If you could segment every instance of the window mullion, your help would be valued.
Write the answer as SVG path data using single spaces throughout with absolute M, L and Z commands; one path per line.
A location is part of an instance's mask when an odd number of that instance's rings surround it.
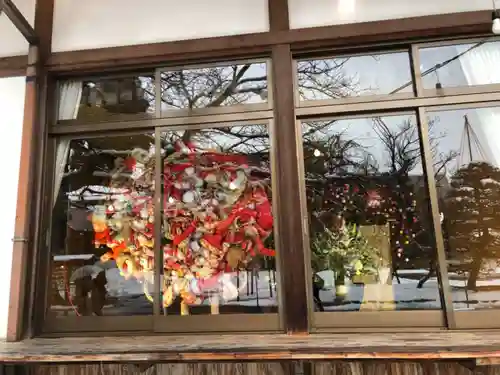
M 444 242 L 440 218 L 440 211 L 436 184 L 434 176 L 432 152 L 429 137 L 429 127 L 426 113 L 424 108 L 419 108 L 417 114 L 418 125 L 420 134 L 423 165 L 431 211 L 433 230 L 436 244 L 438 267 L 437 271 L 440 288 L 440 295 L 448 329 L 456 328 L 452 296 L 450 290 Z
M 274 166 L 277 190 L 274 195 L 277 206 L 278 237 L 282 301 L 283 305 L 280 311 L 282 315 L 286 331 L 290 333 L 307 332 L 309 327 L 308 320 L 307 287 L 306 275 L 304 263 L 303 222 L 300 212 L 300 178 L 297 154 L 298 144 L 298 131 L 295 120 L 293 80 L 293 62 L 289 45 L 278 45 L 273 48 L 272 54 L 273 62 L 273 70 L 275 121 L 274 135 L 276 162 Z

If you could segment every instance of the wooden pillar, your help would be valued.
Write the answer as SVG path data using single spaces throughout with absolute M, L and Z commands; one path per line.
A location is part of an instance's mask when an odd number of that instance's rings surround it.
M 308 316 L 306 271 L 303 241 L 303 223 L 300 207 L 300 182 L 299 167 L 297 158 L 298 152 L 297 136 L 298 129 L 296 125 L 295 114 L 293 77 L 294 72 L 292 56 L 289 44 L 274 45 L 272 49 L 274 96 L 274 106 L 275 122 L 272 134 L 275 147 L 276 162 L 275 167 L 277 171 L 274 175 L 277 180 L 275 185 L 278 191 L 273 197 L 273 203 L 279 207 L 277 214 L 278 241 L 280 272 L 282 308 L 280 312 L 286 332 L 292 334 L 308 332 Z M 289 30 L 289 23 L 288 4 L 287 0 L 269 0 L 270 32 L 285 31 Z
M 26 274 L 26 265 L 29 256 L 30 236 L 30 203 L 33 196 L 34 171 L 32 166 L 35 150 L 34 130 L 37 116 L 38 98 L 37 78 L 38 50 L 37 46 L 31 46 L 29 53 L 29 58 L 26 79 L 24 114 L 21 147 L 16 215 L 13 245 L 9 307 L 7 337 L 7 341 L 16 341 L 21 338 L 25 293 L 27 281 Z
M 35 15 L 35 32 L 38 36 L 36 45 L 30 45 L 26 75 L 25 102 L 21 146 L 16 215 L 13 242 L 13 249 L 9 309 L 7 333 L 7 341 L 18 341 L 26 335 L 33 336 L 33 330 L 31 326 L 32 296 L 33 287 L 36 282 L 31 276 L 35 266 L 36 251 L 35 228 L 38 221 L 35 217 L 37 211 L 39 194 L 40 178 L 43 174 L 36 172 L 41 163 L 46 136 L 45 106 L 46 102 L 45 97 L 48 79 L 44 66 L 50 54 L 53 18 L 53 8 L 54 0 L 37 0 Z
M 289 23 L 288 0 L 268 0 L 269 14 L 270 31 L 285 31 L 290 30 Z

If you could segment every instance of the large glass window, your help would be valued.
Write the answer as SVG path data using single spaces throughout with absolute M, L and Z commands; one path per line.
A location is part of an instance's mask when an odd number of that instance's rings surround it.
M 498 279 L 500 252 L 500 168 L 500 150 L 498 143 L 500 136 L 499 120 L 500 116 L 500 107 L 487 107 L 485 108 L 460 108 L 428 112 L 430 131 L 438 141 L 433 145 L 434 169 L 438 190 L 442 229 L 444 234 L 448 275 L 454 310 L 500 309 L 500 291 L 498 285 Z
M 162 147 L 162 240 L 161 244 L 164 261 L 163 300 L 164 314 L 178 314 L 269 313 L 277 311 L 275 247 L 274 243 L 269 135 L 267 125 L 244 125 L 185 131 L 165 131 L 161 133 Z
M 64 81 L 59 84 L 58 118 L 60 124 L 87 123 L 95 123 L 107 121 L 120 121 L 149 119 L 155 116 L 155 89 L 154 72 L 149 74 L 142 74 L 121 76 L 116 78 L 93 78 L 75 81 Z
M 160 67 L 150 73 L 59 82 L 57 123 L 48 130 L 57 140 L 54 153 L 53 193 L 50 230 L 50 292 L 48 296 L 48 331 L 61 324 L 60 332 L 80 330 L 78 326 L 99 321 L 99 325 L 85 330 L 102 331 L 108 323 L 139 322 L 134 330 L 165 332 L 278 330 L 293 320 L 276 314 L 292 314 L 296 307 L 306 310 L 306 297 L 313 312 L 308 318 L 314 329 L 402 327 L 466 327 L 470 316 L 492 315 L 500 305 L 497 285 L 500 250 L 500 145 L 500 100 L 497 39 L 392 46 L 385 51 L 333 55 L 302 54 L 295 64 L 295 106 L 297 138 L 286 131 L 292 123 L 279 117 L 272 121 L 273 97 L 287 94 L 273 90 L 269 61 L 232 62 L 208 66 Z M 296 216 L 280 217 L 280 227 L 298 229 L 277 236 L 275 212 L 286 205 L 296 208 Z M 282 286 L 278 280 L 290 280 L 302 250 L 307 279 Z M 283 202 L 288 183 L 301 188 L 298 202 Z M 280 243 L 303 243 L 303 248 L 277 249 Z M 287 158 L 299 158 L 292 171 Z M 293 263 L 286 256 L 294 251 Z
M 147 315 L 152 313 L 152 300 L 154 265 L 154 161 L 155 157 L 154 136 L 147 133 L 128 136 L 114 136 L 60 141 L 57 150 L 58 162 L 54 178 L 54 204 L 52 212 L 51 263 L 51 290 L 49 304 L 49 314 L 56 317 L 71 316 Z
M 482 39 L 474 42 L 422 48 L 420 51 L 420 73 L 422 77 L 423 88 L 429 90 L 439 90 L 445 88 L 453 88 L 475 86 L 482 86 L 496 84 L 500 84 L 500 74 L 496 68 L 500 62 L 500 42 L 487 39 Z
M 297 61 L 297 88 L 300 101 L 339 99 L 357 97 L 368 97 L 377 95 L 400 96 L 413 96 L 413 80 L 411 75 L 409 54 L 405 52 L 339 57 L 325 59 L 301 60 Z
M 225 107 L 229 106 L 267 103 L 269 97 L 267 64 L 263 62 L 193 68 L 170 69 L 162 71 L 160 76 L 161 98 L 161 109 L 163 116 L 175 110 L 184 109 L 190 110 L 204 108 Z
M 313 275 L 314 306 L 316 311 L 362 311 L 440 309 L 441 305 L 434 265 L 436 254 L 431 225 L 425 180 L 422 167 L 420 144 L 416 118 L 413 114 L 381 115 L 335 120 L 307 121 L 302 124 L 302 132 L 310 246 Z
M 154 134 L 89 138 L 59 142 L 57 153 L 65 161 L 56 172 L 52 232 L 52 282 L 50 312 L 55 317 L 69 316 L 144 315 L 153 313 L 155 282 L 159 283 L 164 315 L 277 313 L 277 283 L 274 236 L 269 135 L 267 125 L 256 124 L 181 131 L 160 131 L 161 150 L 157 151 Z M 155 233 L 155 220 L 157 207 L 154 203 L 158 176 L 160 176 L 161 233 Z M 154 278 L 156 259 L 161 259 L 163 277 Z M 159 171 L 156 167 L 158 151 L 162 166 Z
M 444 325 L 444 315 L 429 311 L 419 313 L 422 321 L 410 323 L 416 316 L 411 310 L 446 310 L 448 324 L 458 327 L 487 327 L 489 323 L 475 321 L 471 314 L 455 311 L 482 310 L 482 316 L 490 316 L 485 310 L 499 308 L 495 283 L 498 259 L 495 240 L 497 202 L 496 196 L 500 149 L 498 145 L 499 94 L 496 62 L 499 57 L 496 37 L 474 40 L 423 44 L 410 47 L 408 51 L 339 56 L 324 59 L 298 60 L 296 78 L 296 112 L 301 121 L 305 198 L 309 229 L 305 236 L 309 243 L 312 278 L 312 299 L 315 312 L 359 311 L 364 313 L 334 315 L 339 318 L 334 323 L 332 314 L 313 313 L 313 325 L 318 328 L 419 325 L 434 326 Z M 391 310 L 401 312 L 397 314 L 371 314 Z
M 58 83 L 57 125 L 50 128 L 55 143 L 53 183 L 53 205 L 45 208 L 51 212 L 50 245 L 50 286 L 46 327 L 49 332 L 136 330 L 163 332 L 170 331 L 279 330 L 278 304 L 278 282 L 274 226 L 270 128 L 272 102 L 270 93 L 267 62 L 238 62 L 204 67 L 160 68 L 151 74 L 64 81 Z M 252 315 L 247 326 L 240 322 L 241 315 Z M 246 121 L 247 113 L 260 120 Z

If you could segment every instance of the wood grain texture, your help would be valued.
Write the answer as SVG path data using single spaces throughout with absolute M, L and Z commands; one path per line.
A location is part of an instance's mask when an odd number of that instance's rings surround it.
M 7 341 L 15 341 L 32 334 L 31 317 L 34 313 L 33 293 L 35 284 L 38 280 L 33 273 L 36 268 L 36 257 L 37 249 L 35 235 L 40 219 L 37 215 L 38 197 L 36 188 L 41 186 L 40 178 L 42 174 L 37 172 L 37 167 L 41 167 L 41 156 L 43 152 L 46 136 L 46 99 L 48 76 L 46 71 L 43 67 L 51 51 L 51 43 L 54 0 L 36 0 L 34 30 L 37 35 L 38 45 L 30 45 L 28 56 L 26 73 L 25 99 L 18 184 L 17 201 L 12 258 L 7 336 Z
M 289 375 L 283 371 L 283 366 L 279 363 L 239 363 L 223 364 L 209 363 L 187 364 L 158 364 L 141 373 L 135 366 L 118 364 L 41 365 L 33 368 L 32 375 L 155 375 Z M 314 370 L 314 375 L 470 375 L 474 374 L 489 375 L 500 375 L 500 367 L 493 367 L 474 371 L 466 368 L 457 363 L 441 363 L 393 362 L 383 363 L 370 361 L 366 362 L 355 361 L 353 362 L 318 362 L 313 364 Z M 290 374 L 301 375 L 303 374 L 296 370 Z
M 279 363 L 267 363 L 236 363 L 232 364 L 226 363 L 208 363 L 186 364 L 158 364 L 142 372 L 133 365 L 123 364 L 96 364 L 74 365 L 47 365 L 37 366 L 33 372 L 33 375 L 133 375 L 137 374 L 146 375 L 285 375 L 283 368 Z
M 268 0 L 270 31 L 281 31 L 290 29 L 289 24 L 289 11 L 288 0 Z
M 26 74 L 26 70 L 28 62 L 28 56 L 14 56 L 12 57 L 4 57 L 0 58 L 0 78 L 3 78 L 17 76 L 22 76 Z
M 38 77 L 38 51 L 36 47 L 30 47 L 29 65 L 26 71 L 26 77 L 24 110 L 22 130 L 20 162 L 18 176 L 18 184 L 16 214 L 15 218 L 11 267 L 10 291 L 7 328 L 7 333 L 6 337 L 8 341 L 15 341 L 21 339 L 23 331 L 23 318 L 28 281 L 27 276 L 29 271 L 30 259 L 29 255 L 32 243 L 31 231 L 31 202 L 34 195 L 34 167 L 36 151 L 36 138 L 39 109 L 39 91 L 40 87 Z
M 446 363 L 428 363 L 406 362 L 392 362 L 388 363 L 370 362 L 320 362 L 314 364 L 315 375 L 408 375 L 470 375 L 474 374 L 489 375 L 500 375 L 500 368 L 491 367 L 483 369 L 479 372 L 477 370 L 473 371 L 466 368 L 457 363 L 452 362 Z
M 302 218 L 300 214 L 300 177 L 297 153 L 298 147 L 298 140 L 295 113 L 293 77 L 294 73 L 292 55 L 289 45 L 277 45 L 272 49 L 274 96 L 275 125 L 272 132 L 275 160 L 273 167 L 276 171 L 275 186 L 277 193 L 273 197 L 273 204 L 276 204 L 276 218 L 279 270 L 281 277 L 282 314 L 286 332 L 297 334 L 302 334 L 307 332 L 309 328 L 308 315 L 305 259 L 303 239 L 304 228 Z
M 278 335 L 218 335 L 109 337 L 89 338 L 41 338 L 9 343 L 0 343 L 0 362 L 143 362 L 147 361 L 158 362 L 249 361 L 296 360 L 432 360 L 451 360 L 493 358 L 500 358 L 500 333 L 494 332 L 473 333 L 469 332 L 423 332 L 417 333 L 383 334 L 322 334 L 306 336 Z

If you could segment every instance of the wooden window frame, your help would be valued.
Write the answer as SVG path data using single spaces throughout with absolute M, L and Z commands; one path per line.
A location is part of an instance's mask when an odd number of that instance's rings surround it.
M 53 127 L 48 119 L 55 97 L 54 82 L 66 77 L 127 70 L 162 65 L 166 61 L 179 65 L 247 58 L 272 57 L 274 109 L 265 115 L 274 114 L 276 151 L 276 164 L 281 168 L 276 188 L 285 208 L 287 199 L 303 202 L 299 189 L 298 141 L 295 119 L 314 114 L 327 115 L 333 111 L 329 105 L 310 108 L 295 108 L 293 91 L 289 96 L 284 92 L 293 88 L 293 54 L 349 51 L 354 44 L 359 48 L 374 49 L 384 45 L 408 45 L 408 41 L 444 40 L 460 37 L 472 37 L 490 32 L 491 12 L 483 11 L 419 17 L 385 21 L 290 30 L 288 26 L 288 10 L 286 0 L 269 0 L 271 31 L 264 33 L 142 45 L 56 53 L 50 53 L 53 0 L 38 0 L 37 5 L 35 29 L 40 39 L 40 58 L 35 61 L 42 68 L 31 75 L 39 78 L 37 84 L 27 83 L 29 90 L 27 97 L 43 95 L 27 108 L 24 129 L 32 129 L 38 122 L 42 125 L 39 129 L 40 141 L 32 148 L 27 132 L 22 150 L 28 161 L 23 167 L 20 182 L 33 181 L 33 190 L 19 192 L 18 202 L 25 202 L 35 196 L 33 207 L 20 212 L 19 221 L 31 221 L 33 226 L 16 226 L 16 235 L 31 237 L 30 246 L 23 245 L 21 253 L 14 253 L 12 283 L 20 293 L 11 293 L 9 323 L 9 341 L 41 335 L 41 317 L 39 309 L 44 292 L 37 281 L 47 263 L 40 251 L 46 235 L 46 224 L 41 219 L 41 207 L 47 199 L 48 178 L 41 162 L 35 164 L 34 159 L 50 162 L 53 143 L 47 133 L 59 136 L 91 130 L 87 127 Z M 291 270 L 282 275 L 284 306 L 281 312 L 284 331 L 296 334 L 309 333 L 310 327 L 307 300 L 307 287 L 302 232 L 306 226 L 299 214 L 293 217 L 293 210 L 289 208 L 278 211 L 277 223 L 279 230 L 290 235 L 281 236 L 280 247 L 287 248 L 287 256 L 280 260 L 281 268 Z M 393 105 L 391 110 L 482 101 L 481 94 L 471 94 L 465 98 L 461 95 L 441 98 L 412 98 L 401 105 Z M 0 76 L 16 75 L 26 67 L 27 57 L 0 59 Z M 356 111 L 366 107 L 366 103 L 350 104 L 349 111 L 336 106 L 334 113 Z M 20 261 L 28 256 L 35 260 L 31 269 Z M 105 131 L 122 129 L 120 124 L 107 123 Z M 183 117 L 181 122 L 202 121 L 202 115 L 198 118 Z M 500 100 L 499 94 L 495 92 L 487 97 L 491 100 Z M 373 102 L 373 108 L 387 105 Z M 246 120 L 257 120 L 254 115 Z M 225 121 L 234 121 L 230 116 Z M 160 125 L 173 125 L 167 122 Z
M 283 323 L 281 315 L 281 281 L 277 284 L 278 306 L 278 313 L 248 314 L 196 315 L 185 316 L 161 315 L 159 302 L 155 299 L 153 315 L 143 316 L 105 316 L 73 317 L 56 318 L 47 316 L 50 272 L 50 219 L 54 202 L 52 201 L 53 175 L 49 172 L 42 196 L 46 197 L 43 218 L 46 229 L 39 244 L 43 254 L 45 268 L 39 271 L 37 278 L 44 280 L 45 289 L 39 303 L 37 314 L 45 316 L 37 322 L 42 324 L 40 331 L 42 335 L 63 335 L 70 334 L 103 335 L 140 332 L 148 334 L 167 333 L 181 333 L 262 332 L 283 332 Z M 183 110 L 175 111 L 164 117 L 160 117 L 158 106 L 155 119 L 130 121 L 86 123 L 78 122 L 68 126 L 65 121 L 60 125 L 54 117 L 48 132 L 50 148 L 44 165 L 52 165 L 55 158 L 55 146 L 59 138 L 67 139 L 96 138 L 140 134 L 144 132 L 155 133 L 157 141 L 161 132 L 172 130 L 178 131 L 212 129 L 225 126 L 258 125 L 266 125 L 268 129 L 270 149 L 272 192 L 277 196 L 275 179 L 279 168 L 276 164 L 276 158 L 273 138 L 274 128 L 272 102 L 259 105 L 260 111 L 253 105 L 228 106 L 219 111 L 206 111 L 202 109 L 192 116 Z M 155 259 L 162 259 L 160 243 L 161 232 L 158 227 L 155 231 Z M 281 277 L 280 248 L 278 244 L 276 258 L 278 281 Z M 156 267 L 155 278 L 155 286 L 159 286 L 159 277 L 163 269 Z M 161 205 L 155 205 L 155 217 L 160 218 Z M 159 86 L 160 67 L 155 74 L 156 79 L 157 95 Z M 161 190 L 156 190 L 154 201 L 161 201 Z M 156 153 L 156 165 L 161 165 L 160 153 Z M 274 216 L 280 211 L 273 201 L 273 212 Z M 276 243 L 279 244 L 279 232 L 275 229 Z M 234 63 L 243 64 L 248 62 L 243 60 Z M 203 67 L 210 67 L 219 65 L 203 65 Z M 161 178 L 161 174 L 157 173 L 155 178 Z M 266 60 L 269 71 L 271 66 Z M 57 98 L 58 91 L 54 93 Z M 155 294 L 160 294 L 158 289 Z
M 439 95 L 429 90 L 422 90 L 422 80 L 419 70 L 419 49 L 430 45 L 434 47 L 478 42 L 484 38 L 438 41 L 408 45 L 411 59 L 411 74 L 415 96 L 396 99 L 388 95 L 382 96 L 327 100 L 296 101 L 297 127 L 303 122 L 336 118 L 340 119 L 362 117 L 368 117 L 373 114 L 386 115 L 401 113 L 415 113 L 421 144 L 421 156 L 428 193 L 438 262 L 437 274 L 441 304 L 441 310 L 346 312 L 314 312 L 311 299 L 308 299 L 308 310 L 311 317 L 311 332 L 339 332 L 401 329 L 408 330 L 473 329 L 498 328 L 500 324 L 490 323 L 496 321 L 494 317 L 498 310 L 454 311 L 449 279 L 443 236 L 440 223 L 437 190 L 434 177 L 426 171 L 433 166 L 429 140 L 427 112 L 432 111 L 471 108 L 481 108 L 498 106 L 500 102 L 500 84 L 468 87 L 457 87 Z M 307 269 L 308 291 L 312 286 L 312 271 L 310 266 L 308 230 L 304 229 L 304 257 Z M 305 179 L 301 177 L 301 203 L 305 201 Z M 301 213 L 304 223 L 308 222 L 306 205 L 302 203 Z M 304 176 L 302 150 L 300 150 L 301 170 L 299 175 Z M 487 39 L 500 40 L 497 37 Z
M 335 312 L 323 313 L 313 312 L 308 291 L 311 287 L 311 279 L 305 210 L 305 191 L 301 158 L 301 138 L 295 122 L 295 117 L 299 123 L 311 118 L 366 116 L 370 113 L 395 113 L 407 110 L 416 114 L 422 144 L 422 157 L 424 168 L 432 164 L 428 142 L 426 111 L 434 108 L 462 106 L 488 106 L 500 101 L 500 85 L 493 85 L 478 93 L 476 88 L 459 88 L 451 95 L 430 96 L 422 89 L 420 73 L 412 68 L 414 95 L 396 99 L 386 96 L 356 98 L 352 100 L 317 100 L 298 103 L 294 90 L 291 98 L 285 97 L 288 108 L 293 102 L 294 108 L 291 116 L 294 120 L 294 139 L 285 133 L 286 124 L 280 128 L 281 132 L 274 126 L 271 134 L 287 137 L 286 143 L 288 147 L 273 149 L 273 169 L 282 170 L 283 166 L 292 163 L 291 168 L 297 170 L 296 177 L 289 172 L 283 177 L 286 181 L 281 182 L 279 177 L 273 182 L 275 194 L 278 198 L 274 207 L 278 226 L 297 228 L 284 236 L 277 236 L 278 249 L 295 248 L 296 260 L 301 258 L 305 265 L 304 277 L 300 287 L 307 311 L 301 323 L 297 315 L 291 319 L 304 330 L 315 332 L 385 330 L 397 329 L 420 330 L 459 329 L 485 327 L 486 323 L 477 323 L 478 312 L 481 316 L 489 317 L 493 313 L 484 311 L 466 312 L 453 311 L 446 267 L 441 265 L 445 259 L 443 241 L 439 225 L 439 212 L 436 208 L 437 192 L 434 180 L 425 173 L 430 197 L 439 263 L 440 296 L 443 303 L 441 310 L 414 311 Z M 148 317 L 119 317 L 115 319 L 78 318 L 55 324 L 49 322 L 50 330 L 44 330 L 47 334 L 84 332 L 95 334 L 103 334 L 100 328 L 119 327 L 126 323 L 135 332 L 178 332 L 193 333 L 200 332 L 209 323 L 211 328 L 205 332 L 241 332 L 241 318 L 245 320 L 249 329 L 261 332 L 278 332 L 292 325 L 284 323 L 294 315 L 291 311 L 302 305 L 296 298 L 285 297 L 286 302 L 280 305 L 280 318 L 263 315 L 259 316 L 183 317 L 154 318 L 153 324 Z M 202 111 L 191 116 L 183 111 L 173 111 L 169 116 L 140 121 L 112 122 L 66 125 L 57 123 L 49 129 L 50 136 L 77 137 L 103 131 L 157 129 L 203 129 L 221 122 L 247 121 L 257 123 L 264 121 L 272 123 L 275 113 L 287 108 L 282 102 L 284 89 L 278 89 L 274 86 L 277 103 L 273 113 L 272 103 L 256 110 L 253 105 L 222 108 L 222 111 Z M 281 198 L 297 190 L 302 213 L 296 218 Z M 285 60 L 291 63 L 287 72 L 295 73 L 291 51 L 285 45 L 280 47 L 280 53 L 273 61 Z M 418 66 L 418 44 L 409 44 L 407 49 L 411 58 L 411 67 Z M 296 262 L 293 271 L 283 268 L 281 280 L 291 279 L 288 274 L 296 274 L 297 266 Z M 276 85 L 289 85 L 295 82 L 295 77 L 288 77 Z M 468 39 L 448 41 L 444 44 L 468 42 Z M 297 184 L 298 190 L 286 188 L 291 184 Z M 284 142 L 280 139 L 272 138 L 273 143 Z M 285 283 L 281 288 L 286 293 L 287 287 Z M 276 72 L 272 63 L 268 63 L 268 72 L 271 65 Z M 305 233 L 300 239 L 297 233 Z M 293 281 L 297 288 L 297 277 Z M 218 65 L 227 65 L 223 61 Z

